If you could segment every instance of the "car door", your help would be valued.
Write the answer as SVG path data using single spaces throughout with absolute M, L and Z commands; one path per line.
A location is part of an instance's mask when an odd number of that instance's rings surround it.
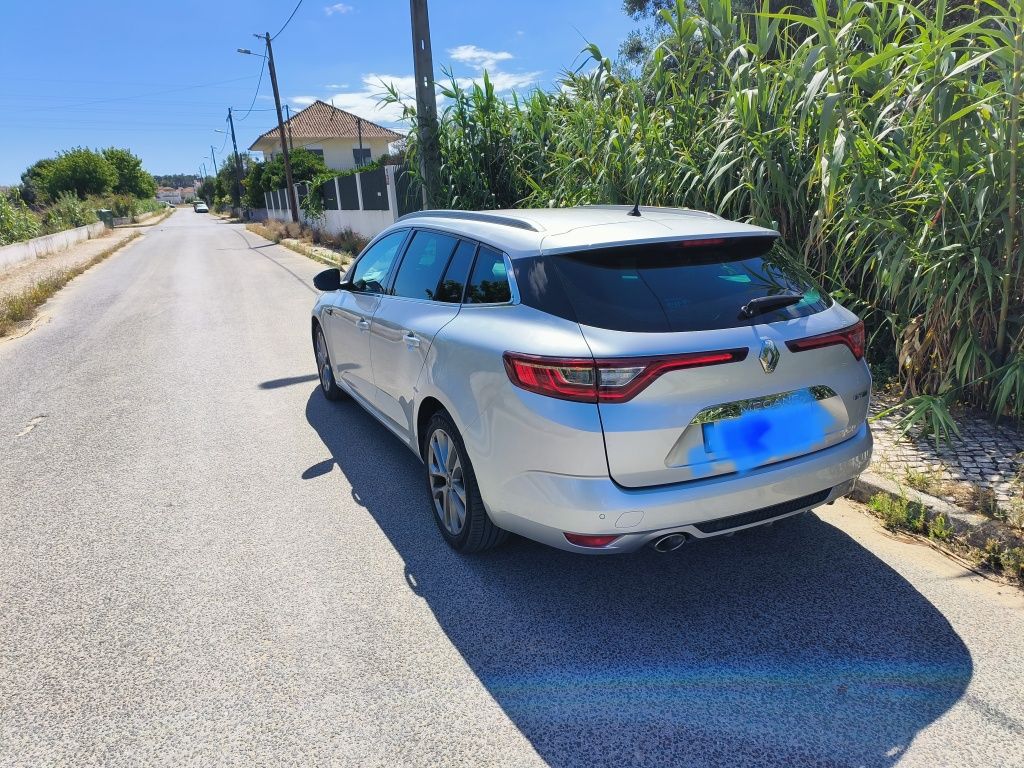
M 407 439 L 412 439 L 414 431 L 415 386 L 433 340 L 438 331 L 458 314 L 465 284 L 476 249 L 476 243 L 459 239 L 452 234 L 427 230 L 416 230 L 410 240 L 389 291 L 382 297 L 371 324 L 370 350 L 375 386 L 375 405 Z
M 369 334 L 371 322 L 395 262 L 408 235 L 407 228 L 389 233 L 368 247 L 350 269 L 331 306 L 327 307 L 326 336 L 335 370 L 335 378 L 371 404 L 374 400 L 374 388 L 370 357 Z

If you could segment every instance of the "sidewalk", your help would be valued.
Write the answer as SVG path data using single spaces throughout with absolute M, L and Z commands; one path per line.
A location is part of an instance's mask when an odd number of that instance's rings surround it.
M 989 490 L 1001 510 L 1009 515 L 1024 513 L 1024 432 L 1008 421 L 996 425 L 984 418 L 961 414 L 956 415 L 961 435 L 951 436 L 951 445 L 942 445 L 937 451 L 934 441 L 927 437 L 901 437 L 896 424 L 899 414 L 892 414 L 871 423 L 876 445 L 870 471 L 916 488 L 948 501 L 964 505 L 965 500 L 978 499 L 977 488 Z M 894 403 L 875 397 L 870 412 L 875 415 Z
M 121 243 L 134 235 L 137 230 L 133 228 L 120 228 L 108 231 L 105 235 L 79 243 L 66 250 L 20 264 L 9 270 L 0 272 L 0 298 L 20 292 L 34 285 L 52 273 L 71 268 L 88 261 L 105 250 Z

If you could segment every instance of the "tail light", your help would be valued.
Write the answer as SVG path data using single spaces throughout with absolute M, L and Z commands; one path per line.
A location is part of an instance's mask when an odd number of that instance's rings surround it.
M 865 348 L 865 328 L 861 320 L 851 326 L 835 331 L 800 339 L 787 341 L 788 348 L 793 352 L 797 352 L 820 348 L 839 344 L 847 346 L 857 360 L 863 359 Z
M 600 548 L 605 547 L 612 543 L 620 537 L 619 535 L 588 535 L 565 532 L 563 535 L 568 542 L 577 546 L 592 548 Z
M 506 370 L 512 383 L 522 389 L 555 398 L 588 403 L 628 401 L 652 383 L 656 378 L 669 371 L 741 361 L 747 356 L 748 348 L 733 349 L 641 358 L 608 358 L 604 359 L 548 357 L 506 352 L 503 357 Z

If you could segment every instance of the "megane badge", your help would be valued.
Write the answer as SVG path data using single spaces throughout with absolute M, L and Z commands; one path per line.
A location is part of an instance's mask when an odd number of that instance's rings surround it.
M 763 369 L 766 374 L 771 374 L 775 369 L 779 360 L 780 355 L 777 347 L 773 340 L 766 338 L 761 338 L 762 343 L 759 358 L 760 363 Z

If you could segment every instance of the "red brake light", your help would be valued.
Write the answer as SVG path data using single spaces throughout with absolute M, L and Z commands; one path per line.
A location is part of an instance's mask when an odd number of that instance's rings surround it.
M 741 361 L 747 356 L 748 348 L 733 349 L 650 357 L 589 359 L 581 358 L 557 358 L 506 352 L 503 357 L 506 370 L 512 383 L 526 390 L 551 397 L 581 402 L 624 402 L 633 398 L 659 376 L 669 371 Z
M 567 532 L 563 534 L 567 541 L 578 546 L 593 548 L 599 548 L 607 546 L 619 538 L 619 535 L 589 535 L 570 533 Z
M 787 347 L 794 352 L 804 351 L 839 344 L 847 346 L 857 360 L 863 359 L 865 348 L 865 331 L 863 322 L 859 321 L 854 324 L 842 329 L 801 339 L 787 341 Z
M 703 239 L 696 239 L 680 241 L 679 244 L 682 247 L 687 248 L 707 246 L 720 245 L 725 242 L 725 238 L 707 238 Z

